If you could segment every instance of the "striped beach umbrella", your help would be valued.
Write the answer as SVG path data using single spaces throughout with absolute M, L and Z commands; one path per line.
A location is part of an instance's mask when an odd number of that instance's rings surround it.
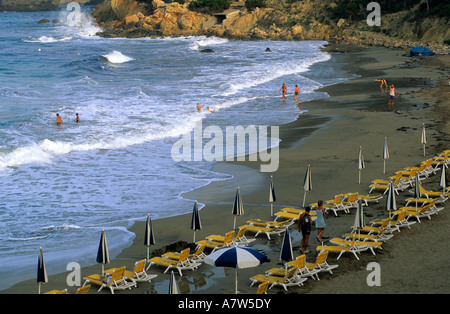
M 383 174 L 387 173 L 386 172 L 386 160 L 389 159 L 389 153 L 387 141 L 387 138 L 385 137 L 383 149 Z
M 40 294 L 41 288 L 41 283 L 45 283 L 44 284 L 48 282 L 48 278 L 43 255 L 42 246 L 39 250 L 37 273 L 38 293 L 39 294 Z
M 250 248 L 244 247 L 233 246 L 231 247 L 221 248 L 210 254 L 205 258 L 205 263 L 214 266 L 218 267 L 222 267 L 235 268 L 235 293 L 238 293 L 237 286 L 238 283 L 237 278 L 237 269 L 239 269 L 255 267 L 263 263 L 268 261 L 267 256 L 257 251 Z
M 97 262 L 102 264 L 102 275 L 104 275 L 104 265 L 110 263 L 109 253 L 107 243 L 105 232 L 103 229 L 102 231 L 99 246 L 96 260 Z
M 144 243 L 144 244 L 147 248 L 147 256 L 146 261 L 148 264 L 149 258 L 149 251 L 150 245 L 155 245 L 155 241 L 150 214 L 148 214 L 145 228 Z
M 233 229 L 236 229 L 236 217 L 244 214 L 244 210 L 243 205 L 242 198 L 240 194 L 240 189 L 238 186 L 237 190 L 233 206 L 232 214 L 235 216 L 234 219 L 234 225 Z
M 386 208 L 389 212 L 389 217 L 391 217 L 391 211 L 396 210 L 397 208 L 396 203 L 396 199 L 394 187 L 392 181 L 389 185 L 387 197 L 386 202 Z
M 442 169 L 440 181 L 440 185 L 443 189 L 443 193 L 445 193 L 447 185 L 447 181 L 445 168 L 447 167 L 445 163 L 442 164 Z
M 421 144 L 423 144 L 423 149 L 424 155 L 425 157 L 425 147 L 427 142 L 426 137 L 426 132 L 424 123 L 423 122 L 421 137 Z
M 169 289 L 168 293 L 171 294 L 179 294 L 179 288 L 173 271 L 171 271 L 171 274 L 169 284 Z
M 363 158 L 362 146 L 360 146 L 358 156 L 358 162 L 359 178 L 359 185 L 361 181 L 361 170 L 365 168 L 364 157 Z
M 198 208 L 197 201 L 195 201 L 192 214 L 191 223 L 191 228 L 194 232 L 193 241 L 195 244 L 195 232 L 202 229 L 199 213 Z
M 305 192 L 304 193 L 303 204 L 303 208 L 305 205 L 306 195 L 306 191 L 308 191 L 312 190 L 312 189 L 311 170 L 310 165 L 308 165 L 304 180 L 303 188 Z
M 271 205 L 271 217 L 273 217 L 273 203 L 276 202 L 275 190 L 274 188 L 273 177 L 271 174 L 270 179 L 269 196 L 269 202 Z

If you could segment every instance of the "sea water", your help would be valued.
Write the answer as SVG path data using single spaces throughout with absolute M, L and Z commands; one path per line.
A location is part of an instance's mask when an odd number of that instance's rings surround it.
M 100 30 L 85 11 L 82 22 L 76 25 L 66 22 L 68 11 L 64 10 L 56 12 L 38 12 L 30 13 L 0 12 L 0 289 L 5 289 L 21 280 L 35 278 L 39 247 L 43 248 L 48 273 L 65 271 L 68 263 L 74 261 L 83 265 L 94 264 L 101 230 L 106 230 L 109 249 L 112 256 L 131 243 L 135 235 L 127 230 L 137 220 L 145 220 L 150 213 L 152 220 L 191 212 L 194 201 L 182 197 L 182 193 L 195 189 L 216 180 L 229 180 L 230 175 L 212 171 L 213 162 L 175 162 L 171 157 L 171 148 L 181 135 L 191 132 L 198 121 L 226 129 L 225 126 L 278 125 L 295 120 L 302 112 L 293 99 L 293 87 L 298 84 L 301 90 L 300 103 L 328 95 L 314 90 L 346 79 L 346 74 L 331 67 L 329 54 L 320 51 L 324 41 L 236 41 L 212 37 L 149 38 L 135 39 L 106 39 L 95 34 Z M 282 102 L 279 90 L 283 82 L 288 86 L 288 99 Z M 59 23 L 37 24 L 42 18 L 59 19 Z M 62 117 L 64 124 L 56 127 L 56 112 Z M 195 108 L 198 102 L 204 108 L 200 114 Z M 80 115 L 81 123 L 75 123 L 75 113 Z M 202 53 L 205 48 L 213 49 L 214 53 Z M 215 109 L 215 113 L 206 112 L 206 106 Z

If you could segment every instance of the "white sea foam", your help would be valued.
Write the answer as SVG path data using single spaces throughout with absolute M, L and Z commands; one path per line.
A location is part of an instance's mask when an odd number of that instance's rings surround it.
M 223 38 L 213 37 L 198 37 L 200 38 L 195 37 L 195 41 L 189 46 L 189 49 L 194 50 L 199 50 L 199 48 L 207 46 L 212 46 L 224 44 L 228 42 L 228 40 Z
M 134 59 L 130 57 L 125 55 L 118 51 L 114 51 L 102 56 L 106 59 L 111 63 L 115 64 L 119 64 L 128 62 L 134 60 Z
M 47 36 L 41 36 L 38 38 L 26 40 L 25 41 L 25 42 L 42 43 L 53 43 L 58 42 L 71 40 L 73 38 L 70 36 L 57 37 Z

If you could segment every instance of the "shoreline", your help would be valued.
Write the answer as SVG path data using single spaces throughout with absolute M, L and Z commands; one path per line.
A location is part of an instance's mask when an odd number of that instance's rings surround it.
M 448 100 L 430 89 L 443 88 L 442 92 L 448 92 L 449 86 L 437 85 L 445 75 L 433 65 L 416 67 L 413 59 L 402 56 L 405 51 L 377 47 L 373 48 L 364 48 L 341 45 L 329 45 L 325 50 L 339 48 L 341 53 L 332 52 L 335 57 L 344 64 L 349 73 L 361 75 L 356 78 L 322 88 L 331 97 L 300 104 L 308 112 L 299 116 L 295 121 L 280 126 L 280 168 L 273 174 L 277 198 L 273 210 L 287 206 L 299 207 L 303 199 L 302 183 L 307 164 L 311 164 L 313 176 L 313 190 L 307 193 L 306 205 L 319 199 L 330 200 L 338 193 L 357 192 L 367 194 L 370 181 L 377 178 L 386 178 L 397 170 L 420 163 L 424 159 L 420 142 L 420 128 L 423 122 L 427 124 L 427 159 L 450 147 L 447 139 L 439 140 L 440 133 L 448 136 L 448 130 L 439 121 L 446 118 L 433 112 L 434 108 L 448 107 Z M 233 179 L 213 182 L 181 196 L 205 204 L 200 213 L 203 228 L 195 233 L 197 242 L 210 234 L 223 234 L 232 229 L 233 218 L 231 210 L 237 185 L 241 187 L 245 211 L 245 215 L 237 218 L 237 225 L 241 225 L 251 218 L 270 219 L 268 198 L 269 174 L 260 173 L 258 162 L 218 162 L 214 169 L 233 174 Z M 361 269 L 369 262 L 382 260 L 384 265 L 406 261 L 404 255 L 396 254 L 394 248 L 398 246 L 397 235 L 383 246 L 383 252 L 374 256 L 363 253 L 359 262 L 349 255 L 341 257 L 334 275 L 322 275 L 320 281 L 307 280 L 304 287 L 289 290 L 294 293 L 325 293 L 343 286 L 339 293 L 402 293 L 396 287 L 389 290 L 357 285 L 358 290 L 347 289 L 349 285 L 367 276 L 367 271 Z M 234 271 L 203 265 L 196 271 L 185 271 L 183 277 L 176 276 L 182 293 L 230 293 L 233 288 Z M 191 214 L 186 214 L 152 221 L 157 245 L 150 247 L 150 253 L 181 240 L 191 242 L 193 233 L 189 228 Z M 271 261 L 256 268 L 239 270 L 239 290 L 244 293 L 255 293 L 257 287 L 249 287 L 249 278 L 272 267 L 279 267 L 280 238 L 270 241 L 260 236 L 255 243 L 257 248 L 270 256 Z M 106 268 L 126 265 L 130 270 L 135 261 L 145 257 L 146 252 L 143 243 L 143 222 L 138 221 L 129 230 L 137 235 L 132 245 L 124 249 Z M 160 267 L 154 266 L 147 272 L 159 275 L 151 283 L 140 284 L 138 288 L 120 293 L 166 293 L 169 277 Z M 396 102 L 397 113 L 387 111 L 387 97 L 381 95 L 378 85 L 373 78 L 386 77 L 396 85 L 400 95 Z M 355 215 L 329 216 L 324 236 L 337 237 L 349 230 Z M 445 210 L 443 214 L 399 234 L 400 241 L 408 243 L 408 236 L 416 228 L 415 236 L 438 221 L 442 224 L 445 218 Z M 34 279 L 19 283 L 0 293 L 34 293 L 38 290 Z M 49 276 L 49 283 L 43 286 L 43 291 L 65 288 L 67 272 Z M 391 157 L 387 162 L 387 174 L 383 176 L 381 153 L 384 136 L 388 136 Z M 358 185 L 357 154 L 359 145 L 363 145 L 366 167 L 362 174 L 361 184 Z M 378 206 L 369 206 L 366 217 L 380 218 L 386 216 L 382 200 Z M 307 260 L 313 259 L 317 242 L 313 228 Z M 101 267 L 97 264 L 82 268 L 82 276 L 100 272 Z M 291 231 L 296 257 L 298 254 L 298 235 Z M 313 137 L 307 135 L 319 121 L 325 122 L 326 128 L 315 128 Z M 336 264 L 335 256 L 330 254 L 329 263 Z M 442 283 L 444 291 L 448 292 L 450 284 Z M 412 292 L 424 292 L 419 284 Z M 275 288 L 268 293 L 276 293 L 283 290 Z M 69 292 L 74 292 L 77 287 L 68 287 Z M 94 286 L 89 293 L 98 294 Z M 448 56 L 436 56 L 446 59 L 448 64 Z M 95 251 L 91 258 L 95 263 Z M 257 181 L 258 186 L 249 187 Z M 428 244 L 431 239 L 423 239 Z M 403 204 L 398 198 L 397 204 Z M 105 289 L 102 293 L 110 294 Z

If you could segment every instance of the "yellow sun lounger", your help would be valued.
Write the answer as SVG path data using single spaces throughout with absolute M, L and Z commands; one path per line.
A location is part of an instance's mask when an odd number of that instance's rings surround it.
M 190 249 L 188 248 L 181 252 L 178 260 L 173 260 L 168 258 L 160 257 L 155 257 L 149 260 L 149 264 L 147 269 L 148 269 L 155 264 L 166 268 L 164 272 L 165 273 L 172 268 L 176 268 L 182 277 L 182 270 L 196 270 L 201 264 L 197 262 L 189 261 L 188 257 Z
M 276 235 L 280 236 L 282 234 L 281 233 L 285 232 L 286 228 L 286 227 L 275 228 L 261 227 L 262 226 L 247 225 L 246 231 L 250 232 L 255 233 L 255 239 L 258 235 L 262 234 L 266 235 L 269 240 L 271 240 L 271 236 Z
M 206 246 L 207 245 L 203 244 L 199 246 L 198 246 L 194 254 L 190 254 L 188 255 L 188 259 L 195 262 L 199 262 L 199 263 L 203 262 L 206 256 L 204 252 L 204 250 Z M 162 255 L 162 257 L 171 259 L 176 260 L 180 259 L 179 258 L 181 253 L 177 252 L 167 252 Z
M 323 245 L 315 247 L 317 251 L 321 252 L 325 251 L 330 252 L 339 253 L 337 259 L 339 259 L 343 253 L 351 253 L 359 260 L 358 254 L 371 248 L 369 246 L 366 242 L 362 245 L 357 245 L 355 242 L 355 238 L 354 236 L 352 241 L 350 241 L 349 240 L 350 244 L 346 246 L 338 245 L 333 246 L 327 245 Z
M 306 255 L 304 254 L 299 256 L 294 260 L 294 261 L 286 263 L 284 268 L 272 268 L 266 271 L 265 273 L 266 275 L 281 276 L 285 276 L 290 268 L 292 267 L 296 268 L 297 272 L 296 275 L 303 278 L 310 277 L 314 279 L 318 279 L 317 272 L 318 274 L 319 270 L 309 269 L 306 265 Z
M 288 227 L 294 223 L 294 220 L 287 220 L 278 222 L 272 221 L 264 221 L 260 219 L 251 219 L 246 222 L 250 225 L 253 225 L 262 227 L 273 228 Z
M 108 271 L 105 272 L 106 276 L 104 276 L 97 274 L 92 275 L 84 277 L 85 281 L 84 286 L 89 283 L 100 285 L 99 292 L 104 288 L 109 288 L 113 295 L 115 290 L 121 290 L 130 289 L 137 286 L 135 282 L 130 282 L 126 281 L 126 277 L 124 275 L 125 270 L 125 266 L 117 268 L 113 268 L 108 274 Z
M 148 282 L 152 279 L 157 277 L 157 275 L 151 274 L 147 274 L 144 268 L 145 266 L 146 261 L 147 260 L 143 259 L 135 263 L 133 271 L 129 271 L 125 269 L 124 276 L 128 279 L 135 282 Z
M 297 275 L 297 268 L 293 267 L 294 268 L 289 269 L 286 275 L 282 276 L 276 276 L 261 274 L 259 274 L 250 278 L 252 282 L 250 286 L 252 286 L 256 283 L 263 283 L 268 282 L 270 285 L 269 290 L 273 287 L 278 285 L 283 287 L 285 291 L 288 291 L 288 287 L 297 286 L 303 286 L 303 282 L 307 280 L 307 278 L 302 278 Z
M 356 236 L 355 235 L 355 240 L 348 240 L 340 238 L 332 238 L 329 242 L 338 245 L 343 246 L 358 245 L 356 246 L 368 245 L 370 250 L 374 256 L 375 254 L 374 248 L 381 249 L 382 242 L 368 241 L 360 241 L 356 240 Z
M 221 242 L 219 238 L 217 241 L 208 239 L 202 240 L 196 242 L 197 246 L 197 249 L 200 245 L 204 245 L 208 248 L 210 248 L 214 251 L 220 248 L 232 245 L 234 243 L 233 241 L 234 231 L 230 231 L 225 234 L 225 236 Z

